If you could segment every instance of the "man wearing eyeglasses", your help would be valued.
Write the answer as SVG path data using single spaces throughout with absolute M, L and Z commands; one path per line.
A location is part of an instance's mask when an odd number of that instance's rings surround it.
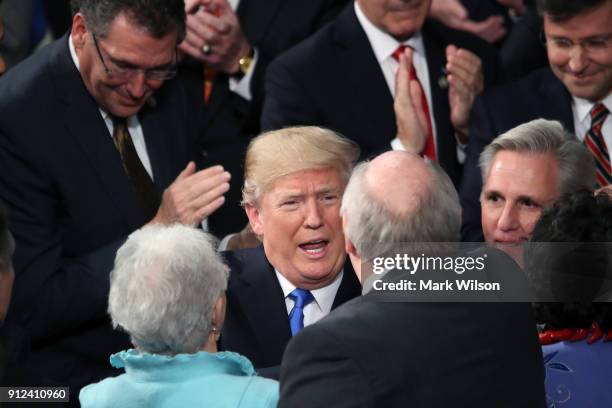
M 583 143 L 595 161 L 597 173 L 597 188 L 612 184 L 612 173 L 610 169 L 610 154 L 612 150 L 612 118 L 609 113 L 612 107 L 612 0 L 537 0 L 539 11 L 543 14 L 544 26 L 543 36 L 547 50 L 549 67 L 536 71 L 518 81 L 489 91 L 476 100 L 472 114 L 473 118 L 461 191 L 463 211 L 462 239 L 468 241 L 482 240 L 481 215 L 479 198 L 483 186 L 477 159 L 483 149 L 497 136 L 518 125 L 540 117 L 559 121 Z
M 7 317 L 25 325 L 33 341 L 32 360 L 25 365 L 44 378 L 44 384 L 70 386 L 73 396 L 85 384 L 113 374 L 108 359 L 110 354 L 128 346 L 127 337 L 111 329 L 106 315 L 109 272 L 117 249 L 129 234 L 146 223 L 181 223 L 195 226 L 223 204 L 229 175 L 219 166 L 197 171 L 191 159 L 196 134 L 190 119 L 202 109 L 189 99 L 179 82 L 174 79 L 178 45 L 185 35 L 185 14 L 183 0 L 73 0 L 74 17 L 70 32 L 0 78 L 0 196 L 9 208 L 11 226 L 18 248 L 14 258 L 16 277 L 13 300 Z

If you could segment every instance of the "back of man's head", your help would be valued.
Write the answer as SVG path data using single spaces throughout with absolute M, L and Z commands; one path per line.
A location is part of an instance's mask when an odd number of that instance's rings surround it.
M 346 238 L 353 244 L 360 258 L 365 261 L 392 250 L 400 243 L 421 242 L 452 242 L 458 240 L 460 225 L 460 207 L 457 193 L 448 175 L 437 165 L 411 153 L 395 151 L 382 154 L 370 162 L 361 163 L 355 168 L 343 197 L 341 212 L 344 218 Z
M 537 6 L 538 10 L 541 14 L 545 14 L 553 21 L 559 22 L 566 21 L 578 15 L 591 10 L 609 0 L 537 0 Z
M 71 0 L 72 14 L 80 13 L 85 17 L 89 31 L 100 37 L 104 37 L 112 21 L 121 13 L 126 13 L 130 20 L 142 28 L 153 37 L 160 38 L 175 30 L 178 32 L 178 43 L 184 39 L 186 31 L 186 23 L 185 6 L 183 0 Z

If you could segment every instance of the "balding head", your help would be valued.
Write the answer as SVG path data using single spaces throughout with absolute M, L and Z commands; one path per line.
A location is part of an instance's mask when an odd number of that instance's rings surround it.
M 455 241 L 459 238 L 460 218 L 460 208 L 458 196 L 452 182 L 440 167 L 413 154 L 406 152 L 393 151 L 382 154 L 370 162 L 361 163 L 355 168 L 343 197 L 341 210 L 346 241 L 346 248 L 356 270 L 360 269 L 361 260 L 367 261 L 392 249 L 400 243 L 419 242 L 442 242 Z
M 432 168 L 424 162 L 422 158 L 410 153 L 398 151 L 390 151 L 380 155 L 369 163 L 364 182 L 372 198 L 390 213 L 399 216 L 405 216 L 417 210 L 419 205 L 419 197 L 425 197 L 432 183 Z

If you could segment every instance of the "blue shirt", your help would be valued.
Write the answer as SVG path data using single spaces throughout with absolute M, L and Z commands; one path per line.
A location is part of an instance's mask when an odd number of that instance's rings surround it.
M 545 383 L 547 402 L 547 407 L 564 408 L 607 407 L 612 407 L 612 342 L 604 342 L 600 340 L 590 345 L 584 340 L 576 342 L 566 341 L 543 346 L 545 370 Z
M 178 354 L 173 356 L 142 353 L 133 349 L 111 355 L 110 361 L 112 366 L 125 369 L 125 373 L 119 376 L 105 379 L 82 389 L 79 397 L 82 407 L 117 407 L 189 407 L 193 406 L 254 408 L 265 407 L 276 407 L 278 399 L 278 382 L 258 377 L 250 361 L 245 357 L 233 352 L 208 353 L 203 351 L 193 354 Z

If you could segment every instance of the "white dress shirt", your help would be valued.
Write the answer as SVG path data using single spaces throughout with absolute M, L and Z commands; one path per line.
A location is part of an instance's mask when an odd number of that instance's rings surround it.
M 437 150 L 437 133 L 436 124 L 434 116 L 428 68 L 423 40 L 422 36 L 420 32 L 415 34 L 409 39 L 401 43 L 387 33 L 381 30 L 369 21 L 360 8 L 358 2 L 354 2 L 354 6 L 357 17 L 361 25 L 364 30 L 383 73 L 392 96 L 395 98 L 395 85 L 396 73 L 399 67 L 399 62 L 393 58 L 394 51 L 402 44 L 414 49 L 412 62 L 417 77 L 425 94 L 429 108 L 429 114 Z M 398 138 L 394 138 L 391 143 L 393 150 L 406 150 Z
M 328 314 L 332 310 L 333 303 L 342 280 L 343 274 L 341 270 L 335 280 L 330 284 L 324 287 L 316 289 L 310 291 L 313 296 L 314 300 L 304 307 L 303 311 L 304 315 L 304 327 L 316 322 Z M 288 295 L 297 287 L 289 281 L 282 274 L 275 270 L 276 275 L 283 292 L 288 316 L 294 306 L 294 302 Z
M 580 141 L 584 141 L 585 136 L 591 126 L 590 112 L 595 104 L 587 100 L 579 98 L 573 97 L 572 109 L 576 136 Z M 602 132 L 609 154 L 612 154 L 612 113 L 609 113 L 603 123 Z M 612 93 L 605 98 L 600 102 L 605 105 L 609 112 L 612 112 Z

